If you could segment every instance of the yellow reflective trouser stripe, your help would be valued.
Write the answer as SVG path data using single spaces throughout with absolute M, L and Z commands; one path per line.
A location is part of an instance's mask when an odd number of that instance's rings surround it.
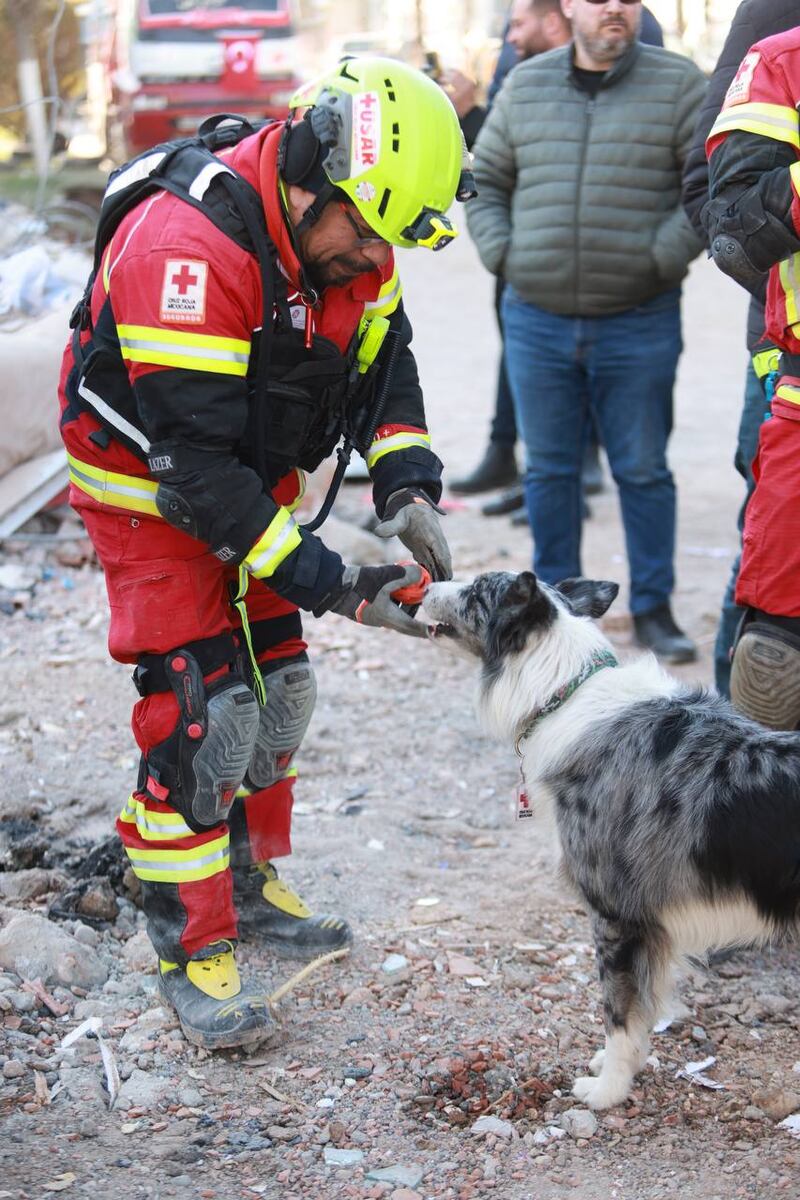
M 155 481 L 145 478 L 106 471 L 81 461 L 67 452 L 69 479 L 73 485 L 102 504 L 142 513 L 156 517 L 160 516 L 155 501 L 155 497 L 158 485 Z
M 160 850 L 126 847 L 126 852 L 136 876 L 143 880 L 172 883 L 198 881 L 225 871 L 229 865 L 229 834 L 225 834 L 203 845 L 182 851 L 174 848 Z
M 793 107 L 762 103 L 748 103 L 733 106 L 720 112 L 708 136 L 709 140 L 720 134 L 736 131 L 745 131 L 788 143 L 800 151 L 800 128 L 797 111 Z
M 271 576 L 280 564 L 301 544 L 302 539 L 299 528 L 287 508 L 281 507 L 265 531 L 253 546 L 244 560 L 245 567 L 254 577 L 263 579 Z
M 397 308 L 403 293 L 398 271 L 396 268 L 391 278 L 381 288 L 375 301 L 367 301 L 364 306 L 364 315 L 371 319 L 376 316 L 389 316 Z
M 158 841 L 173 840 L 193 836 L 197 834 L 186 823 L 179 812 L 160 812 L 148 811 L 144 801 L 131 795 L 120 814 L 120 820 L 125 823 L 135 824 L 139 834 L 144 840 Z
M 372 468 L 376 462 L 386 454 L 413 446 L 421 446 L 430 450 L 431 440 L 428 434 L 413 434 L 405 432 L 374 441 L 368 452 L 366 460 L 368 469 Z
M 800 387 L 787 384 L 780 384 L 776 390 L 776 396 L 800 406 Z
M 166 330 L 162 328 L 120 324 L 117 328 L 122 356 L 126 361 L 175 367 L 191 370 L 228 374 L 244 377 L 247 372 L 251 343 L 245 340 Z
M 786 310 L 787 325 L 794 326 L 798 321 L 798 292 L 800 288 L 800 276 L 797 269 L 800 264 L 800 255 L 796 254 L 779 263 L 779 279 L 783 291 Z
M 283 779 L 296 778 L 299 770 L 295 767 L 291 767 L 281 774 L 274 782 L 278 782 Z M 240 799 L 246 798 L 254 794 L 254 789 L 241 785 L 237 790 L 235 796 Z
M 759 379 L 765 378 L 770 372 L 778 370 L 780 352 L 777 347 L 771 347 L 752 356 L 752 363 L 756 374 Z

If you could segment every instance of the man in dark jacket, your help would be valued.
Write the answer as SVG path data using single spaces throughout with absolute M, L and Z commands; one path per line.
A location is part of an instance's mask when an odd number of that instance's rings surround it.
M 679 204 L 681 171 L 705 85 L 701 72 L 686 57 L 637 43 L 640 5 L 617 1 L 563 0 L 564 12 L 572 18 L 574 44 L 515 67 L 495 103 L 475 146 L 475 172 L 479 193 L 469 228 L 486 268 L 506 278 L 503 312 L 507 364 L 517 415 L 526 445 L 526 501 L 534 537 L 534 569 L 547 583 L 580 574 L 581 507 L 580 464 L 590 413 L 594 414 L 620 495 L 631 576 L 630 605 L 638 641 L 673 663 L 692 659 L 696 649 L 675 623 L 669 605 L 674 583 L 675 486 L 665 458 L 672 421 L 672 390 L 680 348 L 680 283 L 701 245 Z
M 450 92 L 468 144 L 471 148 L 508 73 L 514 66 L 536 55 L 567 44 L 571 36 L 570 24 L 563 14 L 560 0 L 516 0 L 512 5 L 500 55 L 488 92 L 486 108 L 475 103 L 476 85 L 457 72 L 450 74 L 450 81 L 456 86 Z M 469 475 L 450 482 L 451 491 L 462 494 L 478 494 L 506 484 L 516 479 L 517 469 L 514 451 L 517 435 L 511 390 L 508 382 L 504 358 L 501 354 L 498 376 L 495 405 L 488 444 L 481 460 Z M 497 515 L 525 508 L 522 483 L 514 483 L 510 490 L 485 505 L 482 511 L 487 515 Z M 638 40 L 646 44 L 664 46 L 661 26 L 649 10 L 643 6 Z M 596 431 L 593 431 L 591 447 L 584 464 L 583 476 L 584 488 L 595 482 L 595 491 L 602 487 L 602 475 L 597 456 Z M 504 283 L 498 276 L 496 291 L 496 304 L 498 311 Z
M 701 219 L 701 211 L 708 199 L 708 167 L 705 148 L 706 139 L 718 115 L 728 88 L 750 46 L 767 36 L 786 31 L 800 23 L 800 0 L 742 0 L 735 14 L 726 40 L 710 80 L 705 99 L 700 111 L 691 148 L 687 156 L 683 181 L 683 201 L 685 209 L 697 233 L 705 239 L 706 232 Z M 751 466 L 756 452 L 759 428 L 766 412 L 765 382 L 776 366 L 776 352 L 764 338 L 764 287 L 751 297 L 747 325 L 747 348 L 750 353 L 734 461 L 734 466 L 746 482 L 745 500 L 738 517 L 739 530 L 743 529 L 745 505 L 754 485 Z M 721 694 L 730 695 L 731 650 L 744 611 L 734 599 L 741 558 L 737 554 L 723 600 L 714 653 L 715 684 Z

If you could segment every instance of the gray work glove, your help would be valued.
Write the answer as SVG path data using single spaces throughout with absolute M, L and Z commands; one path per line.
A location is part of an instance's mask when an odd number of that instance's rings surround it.
M 409 488 L 393 493 L 388 499 L 382 519 L 373 532 L 382 539 L 397 536 L 410 551 L 416 561 L 426 567 L 434 581 L 448 580 L 452 578 L 451 555 L 437 515 L 443 511 L 419 490 Z
M 379 566 L 345 566 L 338 591 L 314 612 L 317 617 L 324 611 L 332 611 L 364 625 L 389 628 L 401 633 L 423 638 L 427 636 L 426 625 L 413 619 L 391 596 L 394 591 L 420 582 L 422 578 L 421 568 L 415 563 L 405 565 L 391 564 Z

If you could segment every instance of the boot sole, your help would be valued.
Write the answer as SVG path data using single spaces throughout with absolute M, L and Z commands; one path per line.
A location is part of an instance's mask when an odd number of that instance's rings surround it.
M 274 1022 L 267 1026 L 238 1032 L 234 1031 L 215 1035 L 194 1028 L 183 1020 L 171 998 L 165 990 L 159 977 L 158 984 L 160 996 L 176 1013 L 182 1032 L 190 1043 L 201 1048 L 212 1050 L 248 1046 L 275 1039 L 280 1032 L 278 1027 Z
M 287 944 L 285 940 L 271 939 L 261 934 L 256 930 L 248 931 L 246 927 L 242 930 L 260 946 L 267 948 L 278 957 L 285 959 L 291 959 L 304 962 L 310 962 L 327 954 L 343 949 L 349 949 L 352 945 L 352 938 L 340 944 L 323 948 L 308 949 Z
M 731 673 L 731 700 L 739 711 L 768 728 L 787 731 L 796 728 L 800 711 L 800 650 L 769 630 L 755 629 L 751 626 L 744 633 L 735 648 Z

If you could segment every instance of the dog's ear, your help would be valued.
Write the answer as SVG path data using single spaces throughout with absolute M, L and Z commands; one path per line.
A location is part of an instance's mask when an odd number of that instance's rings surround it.
M 522 572 L 511 583 L 503 596 L 502 603 L 491 619 L 487 632 L 487 660 L 496 662 L 508 655 L 522 651 L 532 630 L 552 621 L 554 610 L 552 603 L 545 593 L 539 589 L 535 575 L 531 572 Z
M 571 578 L 556 584 L 557 589 L 569 602 L 571 608 L 576 615 L 598 618 L 606 612 L 619 592 L 619 585 L 610 581 L 602 581 L 579 578 Z

